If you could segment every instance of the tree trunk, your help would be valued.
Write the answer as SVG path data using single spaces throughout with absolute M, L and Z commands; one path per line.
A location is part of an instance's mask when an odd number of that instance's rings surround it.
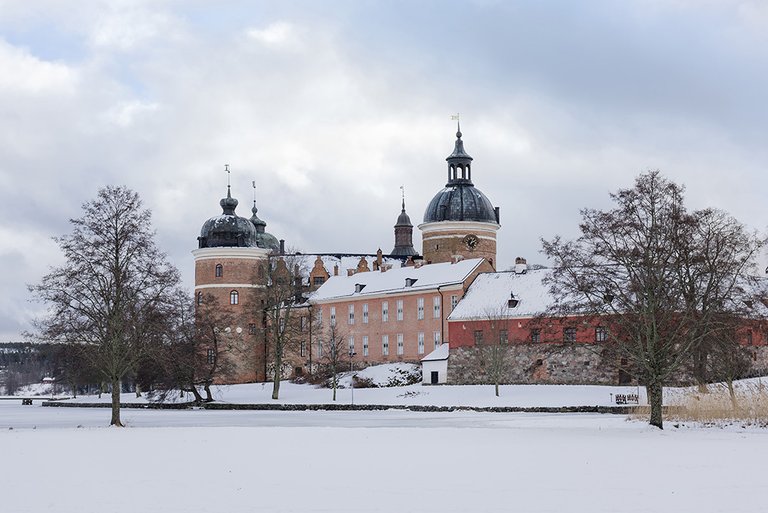
M 334 369 L 334 374 L 332 379 L 333 395 L 332 401 L 336 401 L 337 384 L 337 380 L 335 371 L 335 367 Z
M 498 397 L 499 397 L 499 384 L 498 380 L 496 380 L 495 385 L 495 396 Z
M 135 393 L 137 398 L 141 397 L 141 388 L 139 384 L 137 383 L 136 382 L 135 389 Z
M 211 384 L 210 382 L 205 382 L 204 385 L 204 389 L 206 393 L 206 397 L 205 402 L 213 402 L 213 400 L 212 393 L 210 388 Z
M 120 380 L 112 380 L 111 405 L 111 409 L 112 413 L 110 425 L 118 427 L 123 427 L 120 417 Z
M 195 402 L 198 403 L 202 403 L 203 399 L 201 395 L 194 384 L 187 390 L 193 394 Z
M 663 401 L 663 388 L 661 384 L 657 382 L 654 382 L 646 385 L 646 387 L 650 408 L 650 419 L 649 424 L 656 427 L 663 429 L 663 413 L 662 409 Z
M 733 410 L 736 411 L 738 407 L 738 403 L 733 385 L 733 378 L 727 378 L 726 381 L 727 386 L 732 407 Z
M 278 400 L 279 396 L 279 391 L 281 378 L 281 374 L 280 370 L 281 366 L 281 356 L 279 355 L 279 351 L 275 350 L 275 357 L 274 361 L 275 365 L 273 383 L 272 400 Z

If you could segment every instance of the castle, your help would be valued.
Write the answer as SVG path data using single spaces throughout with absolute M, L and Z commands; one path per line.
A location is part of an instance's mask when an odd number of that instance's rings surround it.
M 223 213 L 204 222 L 194 254 L 196 302 L 213 301 L 229 315 L 227 323 L 236 324 L 229 332 L 237 351 L 228 357 L 234 360 L 232 372 L 221 380 L 231 382 L 264 381 L 278 371 L 285 377 L 306 375 L 343 351 L 345 365 L 359 367 L 388 362 L 423 362 L 425 383 L 468 383 L 486 381 L 484 366 L 475 349 L 490 337 L 515 348 L 502 381 L 522 383 L 627 383 L 635 381 L 626 361 L 602 349 L 607 328 L 597 320 L 541 318 L 551 301 L 544 279 L 550 270 L 531 268 L 522 257 L 517 259 L 512 270 L 497 272 L 497 232 L 501 226 L 500 210 L 472 183 L 472 157 L 466 152 L 459 128 L 452 153 L 447 157 L 447 181 L 425 208 L 421 231 L 422 255 L 413 246 L 413 225 L 403 202 L 394 227 L 394 248 L 388 253 L 286 254 L 284 242 L 266 231 L 266 223 L 258 217 L 254 200 L 251 219 L 239 217 L 229 188 L 220 203 Z M 289 340 L 280 369 L 274 369 L 270 337 L 265 335 L 271 321 Z M 748 334 L 756 367 L 768 368 L 768 351 L 760 329 Z M 270 302 L 265 291 L 282 286 L 287 291 Z M 271 317 L 267 312 L 292 311 L 291 318 Z

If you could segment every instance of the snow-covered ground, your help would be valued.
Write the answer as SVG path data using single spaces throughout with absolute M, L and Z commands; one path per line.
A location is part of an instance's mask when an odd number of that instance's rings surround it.
M 768 454 L 768 431 L 753 429 L 669 429 L 661 431 L 616 415 L 548 415 L 457 412 L 436 414 L 401 411 L 361 412 L 168 411 L 124 410 L 127 429 L 105 428 L 109 410 L 80 408 L 46 408 L 7 401 L 0 403 L 0 510 L 11 512 L 228 512 L 311 512 L 315 511 L 368 512 L 650 512 L 765 512 L 768 489 L 762 455 Z

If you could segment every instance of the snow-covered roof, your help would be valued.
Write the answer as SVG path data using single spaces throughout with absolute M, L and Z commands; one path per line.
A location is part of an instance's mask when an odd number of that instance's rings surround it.
M 358 273 L 351 276 L 334 276 L 328 279 L 312 296 L 311 301 L 320 301 L 345 297 L 362 297 L 370 295 L 433 289 L 442 286 L 461 283 L 482 263 L 483 258 L 465 260 L 455 263 L 440 263 L 424 265 L 420 267 L 403 267 L 389 270 L 385 272 L 375 271 Z M 406 284 L 409 279 L 410 285 Z
M 448 359 L 449 355 L 449 345 L 450 344 L 446 343 L 441 344 L 434 350 L 421 359 L 422 362 L 427 361 L 439 361 Z
M 508 318 L 531 317 L 542 313 L 550 306 L 552 299 L 547 286 L 542 281 L 553 271 L 549 269 L 542 269 L 532 270 L 528 269 L 525 273 L 516 273 L 512 271 L 479 274 L 469 288 L 463 299 L 459 302 L 449 316 L 447 320 L 469 320 L 503 316 Z M 518 300 L 517 306 L 510 308 L 508 302 L 512 295 Z

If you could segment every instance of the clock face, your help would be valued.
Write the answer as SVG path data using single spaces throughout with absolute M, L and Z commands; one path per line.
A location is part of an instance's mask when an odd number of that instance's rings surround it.
M 477 246 L 479 242 L 479 240 L 477 236 L 473 234 L 469 234 L 464 237 L 463 241 L 464 245 L 471 251 L 474 250 Z

